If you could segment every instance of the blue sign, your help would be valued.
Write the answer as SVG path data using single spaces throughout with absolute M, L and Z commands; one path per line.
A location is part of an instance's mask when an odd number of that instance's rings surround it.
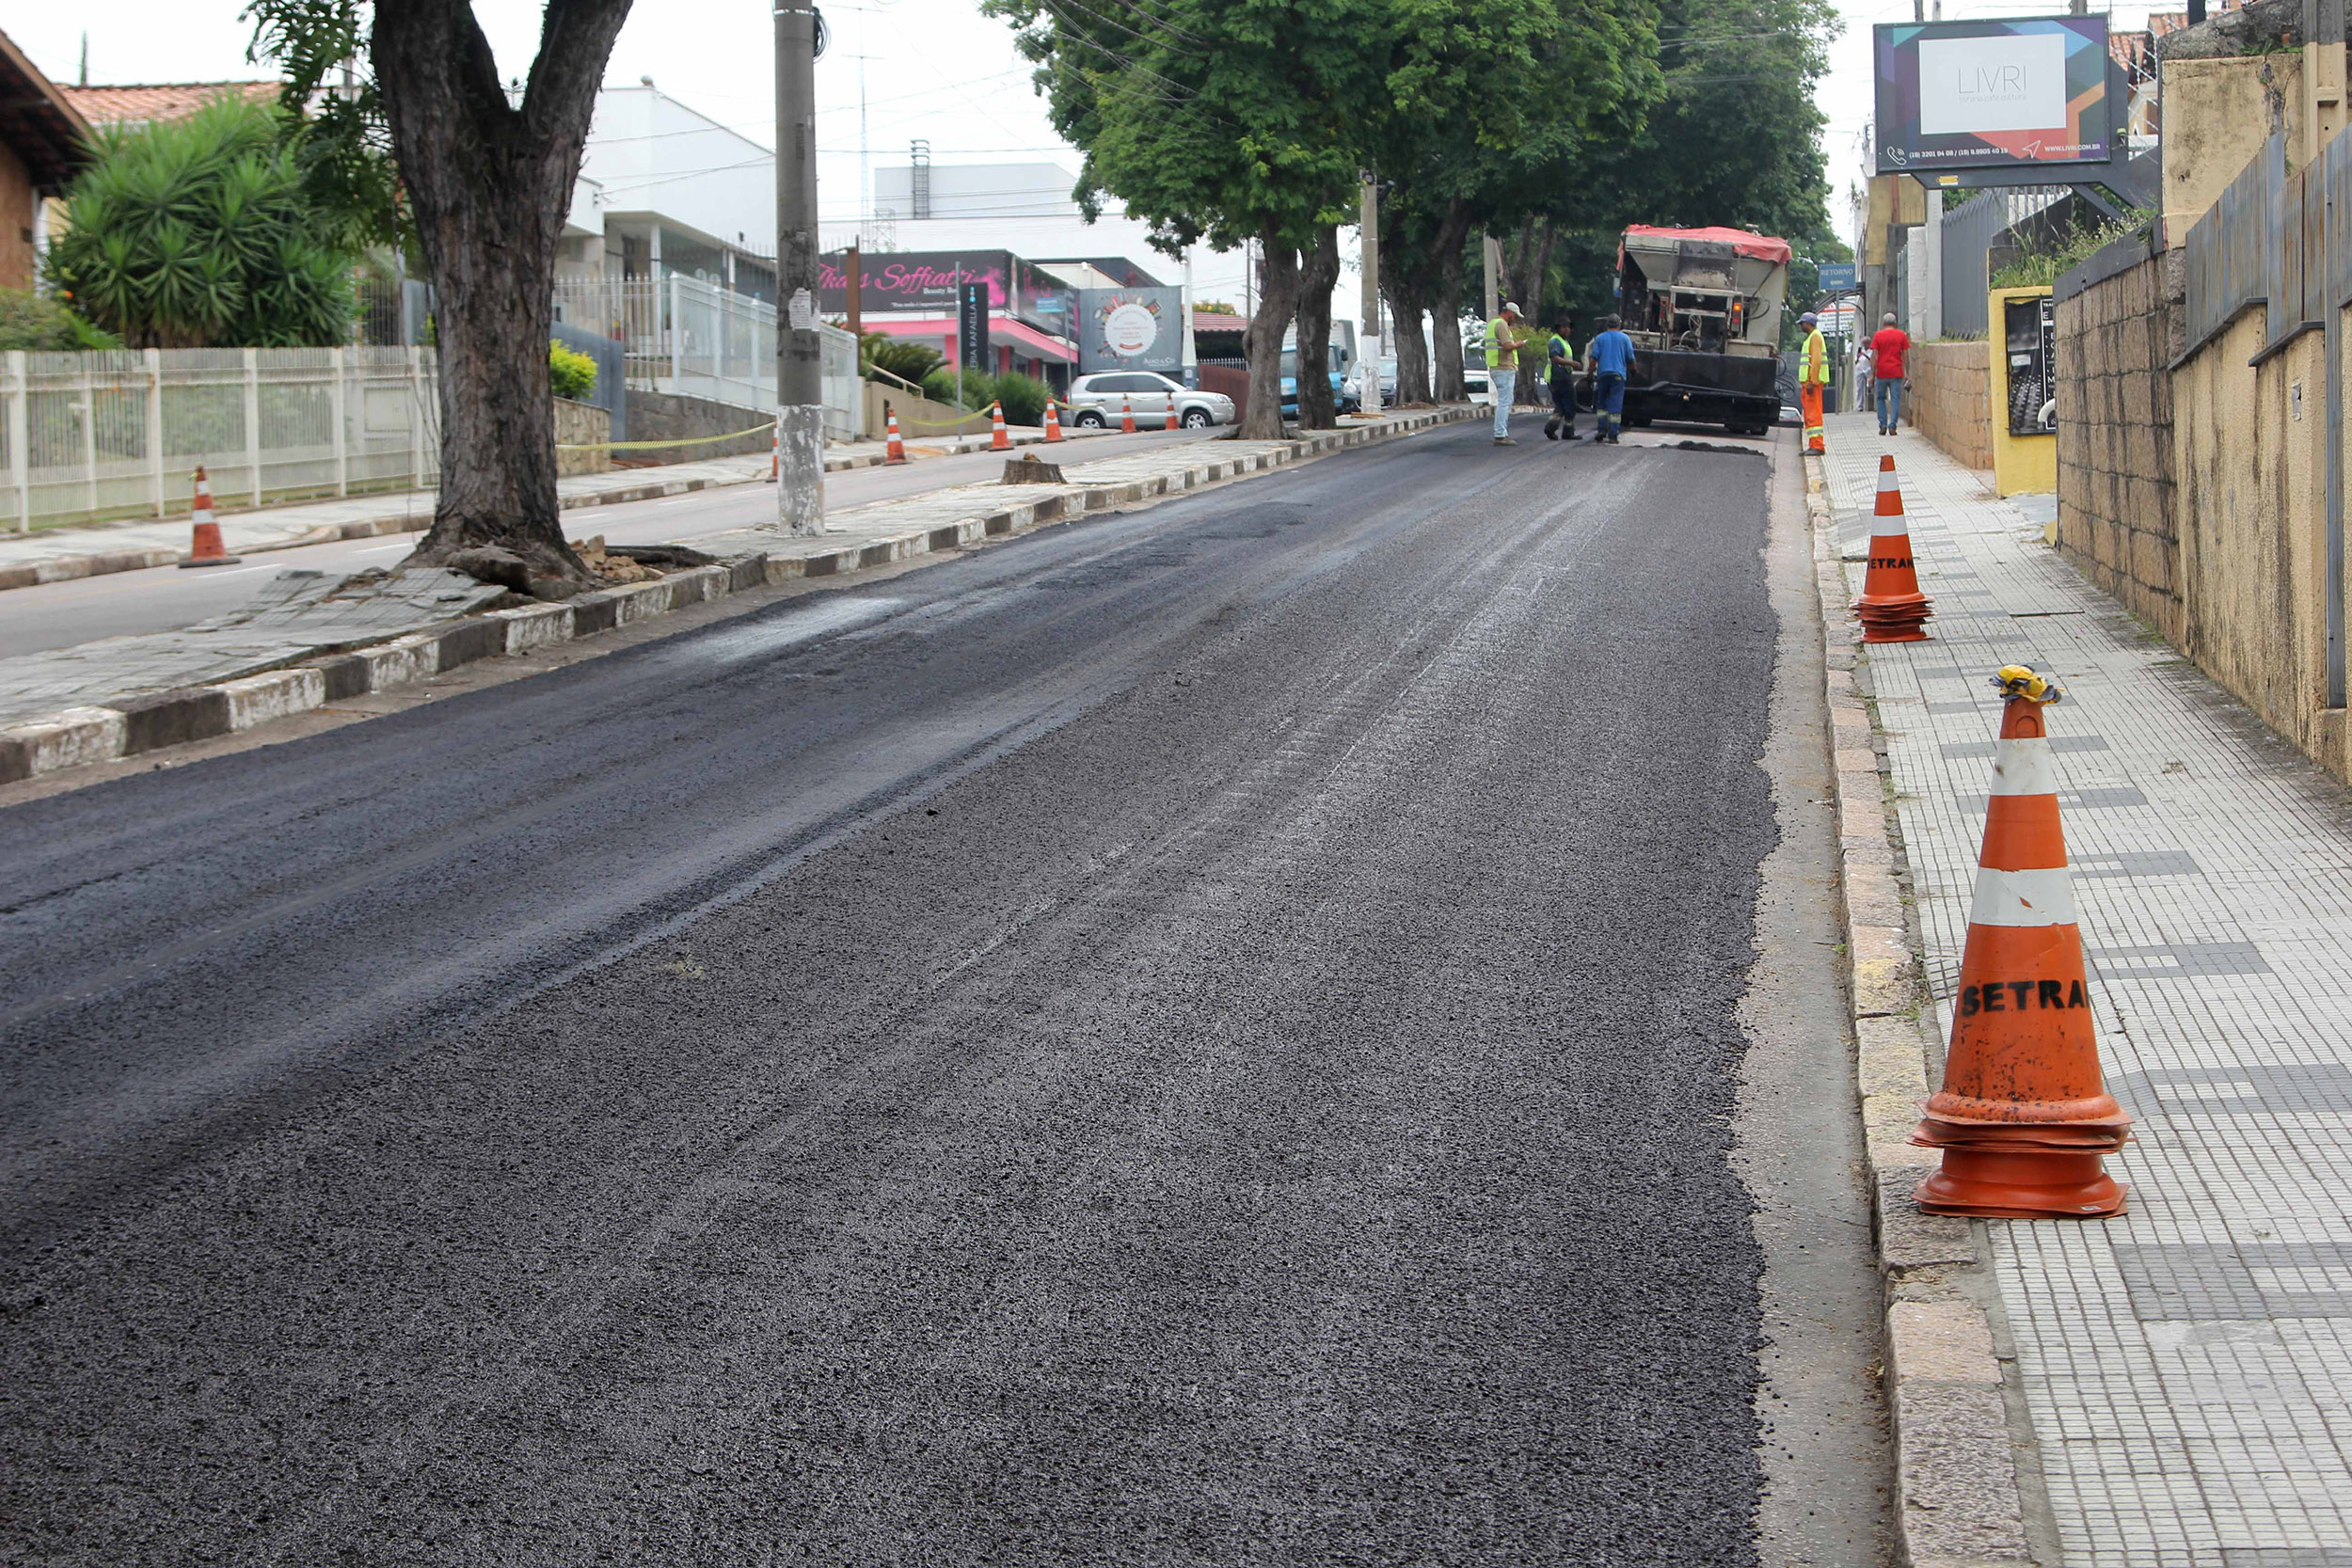
M 1818 282 L 1820 290 L 1826 294 L 1852 291 L 1857 287 L 1857 276 L 1855 263 L 1820 263 L 1818 268 Z

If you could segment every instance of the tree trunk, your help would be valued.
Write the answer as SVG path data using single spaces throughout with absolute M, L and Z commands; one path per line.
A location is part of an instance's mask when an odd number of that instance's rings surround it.
M 1398 362 L 1396 399 L 1402 404 L 1428 404 L 1432 400 L 1428 346 L 1422 325 L 1426 302 L 1407 267 L 1384 265 L 1382 280 L 1393 318 L 1391 340 L 1384 341 L 1384 350 L 1392 346 Z
M 1538 330 L 1538 340 L 1529 350 L 1533 364 L 1523 361 L 1519 384 L 1525 393 L 1523 400 L 1538 407 L 1549 405 L 1548 387 L 1549 322 L 1544 301 L 1549 263 L 1556 238 L 1555 220 L 1548 215 L 1540 227 L 1522 281 L 1521 301 L 1528 312 L 1528 323 Z
M 1281 341 L 1295 315 L 1298 293 L 1299 264 L 1297 248 L 1279 243 L 1270 226 L 1264 235 L 1260 268 L 1261 293 L 1244 339 L 1248 366 L 1248 394 L 1238 434 L 1242 439 L 1281 439 L 1284 435 L 1279 387 Z
M 548 356 L 555 256 L 601 76 L 630 0 L 548 0 L 538 51 L 519 103 L 510 101 L 469 0 L 405 0 L 375 6 L 370 43 L 400 171 L 434 289 L 441 432 L 441 476 L 433 526 L 409 561 L 436 564 L 473 546 L 499 546 L 522 557 L 532 575 L 581 580 L 590 575 L 564 541 L 558 504 Z
M 1467 199 L 1457 197 L 1451 199 L 1434 242 L 1438 261 L 1436 289 L 1432 303 L 1435 362 L 1434 393 L 1438 403 L 1456 403 L 1464 400 L 1461 294 L 1464 247 L 1470 229 L 1470 214 Z
M 1328 374 L 1332 293 L 1342 269 L 1335 224 L 1322 226 L 1313 248 L 1305 254 L 1299 277 L 1296 320 L 1298 412 L 1302 428 L 1329 429 L 1337 425 L 1335 399 Z
M 1535 297 L 1538 291 L 1530 285 L 1528 263 L 1534 237 L 1534 226 L 1532 218 L 1520 225 L 1514 253 L 1504 283 L 1504 298 L 1520 304 L 1528 321 L 1534 321 L 1540 305 Z

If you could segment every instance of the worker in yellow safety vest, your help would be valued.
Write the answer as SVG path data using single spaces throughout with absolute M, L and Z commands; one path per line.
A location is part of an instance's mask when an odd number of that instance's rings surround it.
M 1816 313 L 1808 311 L 1799 317 L 1806 334 L 1799 353 L 1799 388 L 1807 452 L 1824 453 L 1824 403 L 1830 381 L 1830 363 L 1826 345 Z

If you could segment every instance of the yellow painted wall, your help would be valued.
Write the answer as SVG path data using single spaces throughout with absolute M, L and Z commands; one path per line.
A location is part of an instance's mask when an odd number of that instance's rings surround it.
M 2279 731 L 2341 778 L 2348 775 L 2343 710 L 2326 708 L 2324 446 L 2326 440 L 2324 333 L 2307 332 L 2257 367 L 2248 365 L 2266 339 L 2266 310 L 2256 307 L 2181 366 L 2174 378 L 2176 515 L 2180 521 L 2184 643 L 2195 660 Z
M 2166 245 L 2185 245 L 2189 229 L 2218 198 L 2221 192 L 2261 151 L 2271 134 L 2285 133 L 2290 149 L 2296 148 L 2302 113 L 2302 61 L 2297 54 L 2280 53 L 2223 58 L 2165 60 L 2162 72 L 2164 142 L 2162 204 Z
M 2005 304 L 2011 299 L 2045 297 L 2053 292 L 2048 286 L 1989 291 L 1988 296 L 1989 377 L 1988 413 L 1993 470 L 1996 493 L 2003 496 L 2026 493 L 2055 493 L 2058 486 L 2057 436 L 2013 436 L 2009 430 L 2008 361 L 2001 339 Z

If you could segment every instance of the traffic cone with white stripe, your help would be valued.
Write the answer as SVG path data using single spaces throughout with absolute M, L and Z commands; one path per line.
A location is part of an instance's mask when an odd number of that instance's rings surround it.
M 1136 433 L 1136 429 L 1132 407 L 1132 397 L 1122 399 L 1122 414 L 1121 432 L 1129 434 Z
M 885 465 L 903 465 L 908 461 L 896 411 L 886 408 L 886 443 Z
M 992 403 L 992 435 L 990 451 L 1009 451 L 1011 447 L 1000 400 Z
M 1049 398 L 1044 412 L 1044 438 L 1047 443 L 1060 442 L 1064 439 L 1057 415 L 1057 404 Z
M 220 566 L 238 562 L 242 559 L 227 554 L 219 526 L 214 515 L 214 504 L 205 469 L 199 465 L 194 475 L 193 523 L 191 554 L 177 563 L 183 568 Z
M 1864 592 L 1851 608 L 1862 624 L 1864 643 L 1898 642 L 1929 640 L 1923 625 L 1930 616 L 1931 601 L 1920 590 L 1893 454 L 1882 454 L 1873 536 L 1870 540 Z
M 1174 431 L 1180 429 L 1180 421 L 1174 400 L 1172 396 L 1167 412 L 1164 429 L 1168 431 Z
M 2008 666 L 1993 678 L 2007 697 L 1942 1089 L 1929 1101 L 1912 1142 L 1942 1150 L 1941 1168 L 1916 1189 L 1917 1201 L 1929 1212 L 2005 1218 L 2104 1217 L 2124 1210 L 2126 1190 L 2103 1171 L 2103 1156 L 2129 1140 L 2131 1120 L 2103 1086 L 2080 930 L 2068 869 L 2044 711 L 2062 695 L 2060 689 L 2024 666 Z

